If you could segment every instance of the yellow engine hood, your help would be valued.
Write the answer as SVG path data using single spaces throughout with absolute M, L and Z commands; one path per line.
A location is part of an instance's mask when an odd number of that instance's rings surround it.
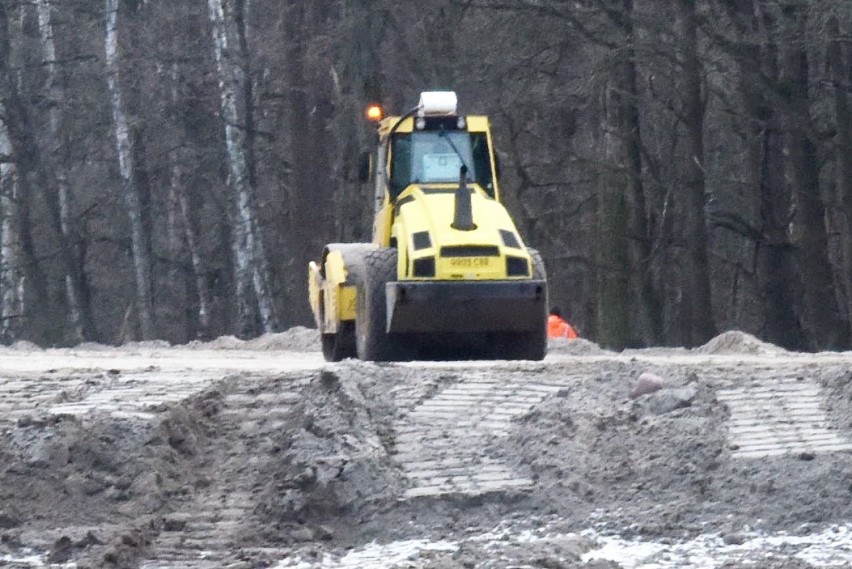
M 473 186 L 471 196 L 473 219 L 476 229 L 469 231 L 454 230 L 451 226 L 454 217 L 456 188 L 448 185 L 422 187 L 413 185 L 401 195 L 397 202 L 397 222 L 404 226 L 407 232 L 426 230 L 430 232 L 432 239 L 440 241 L 440 245 L 454 245 L 478 243 L 485 244 L 502 245 L 499 229 L 515 231 L 514 225 L 503 205 L 487 196 L 478 186 Z
M 437 268 L 435 279 L 507 279 L 506 256 L 518 257 L 529 260 L 525 247 L 508 213 L 502 204 L 486 195 L 479 186 L 472 186 L 471 205 L 474 230 L 460 230 L 452 227 L 456 205 L 456 187 L 450 184 L 429 186 L 412 186 L 405 190 L 397 200 L 395 219 L 392 234 L 401 252 L 405 253 L 399 260 L 404 264 L 415 258 L 435 256 Z

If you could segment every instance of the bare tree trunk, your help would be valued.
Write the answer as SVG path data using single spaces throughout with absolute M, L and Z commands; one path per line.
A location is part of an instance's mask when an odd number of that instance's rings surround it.
M 852 117 L 850 113 L 848 92 L 852 83 L 852 49 L 848 49 L 844 56 L 844 41 L 837 18 L 833 16 L 828 23 L 829 42 L 827 57 L 833 85 L 834 108 L 836 127 L 835 155 L 837 176 L 838 232 L 841 236 L 841 263 L 839 284 L 843 289 L 846 304 L 845 308 L 846 316 L 852 335 L 852 236 L 852 180 Z M 845 42 L 847 46 L 852 45 L 847 38 Z
M 337 179 L 344 181 L 338 191 L 335 220 L 337 234 L 336 239 L 347 241 L 369 241 L 373 213 L 372 188 L 358 181 L 357 171 L 360 155 L 372 147 L 373 127 L 360 118 L 366 103 L 374 102 L 383 103 L 383 91 L 381 83 L 380 59 L 378 53 L 382 40 L 380 33 L 382 23 L 376 12 L 375 4 L 370 0 L 344 0 L 341 4 L 341 21 L 345 30 L 345 38 L 338 59 L 340 71 L 333 72 L 333 91 L 335 95 L 335 132 L 339 133 L 337 143 L 340 150 L 336 156 L 334 164 Z
M 243 5 L 241 0 L 208 0 L 219 80 L 222 119 L 224 123 L 230 186 L 234 197 L 233 231 L 234 241 L 233 246 L 239 329 L 241 336 L 254 334 L 254 312 L 251 297 L 253 293 L 260 316 L 262 330 L 266 333 L 274 332 L 278 326 L 270 290 L 268 265 L 256 218 L 255 189 L 250 160 L 251 106 L 250 80 L 246 72 L 246 57 L 244 28 L 242 24 Z
M 309 40 L 312 31 L 328 27 L 329 1 L 317 0 L 307 3 L 297 0 L 290 3 L 286 31 L 290 48 L 287 53 L 287 79 L 289 86 L 289 132 L 300 134 L 290 140 L 288 155 L 293 169 L 287 185 L 290 247 L 289 256 L 301 268 L 318 255 L 326 243 L 335 240 L 334 208 L 332 206 L 338 181 L 332 177 L 333 172 L 321 159 L 335 141 L 330 127 L 334 107 L 332 103 L 333 91 L 331 74 L 314 77 L 308 76 L 305 62 L 309 59 Z M 304 301 L 308 296 L 307 282 L 300 271 L 292 271 L 287 288 L 290 298 L 299 300 L 292 303 L 288 316 L 297 322 L 306 323 L 311 321 L 308 303 Z M 351 116 L 350 120 L 359 116 L 357 112 Z
M 22 318 L 24 312 L 23 299 L 24 279 L 20 264 L 21 260 L 18 223 L 19 215 L 17 204 L 19 198 L 18 194 L 16 166 L 13 162 L 5 161 L 0 164 L 0 339 L 4 342 L 11 342 L 19 337 Z M 7 156 L 12 155 L 12 148 L 4 121 L 0 120 L 0 154 Z M 0 113 L 4 114 L 4 110 L 0 107 Z
M 210 297 L 204 276 L 204 267 L 197 241 L 196 233 L 194 229 L 187 197 L 182 187 L 178 194 L 181 215 L 185 230 L 187 245 L 193 270 L 196 292 L 198 296 L 198 337 L 203 338 L 209 337 L 211 329 L 210 324 Z
M 654 238 L 652 234 L 642 170 L 643 166 L 639 105 L 639 92 L 637 84 L 636 31 L 634 24 L 634 0 L 622 0 L 624 38 L 627 43 L 621 65 L 623 98 L 622 103 L 624 116 L 622 129 L 626 154 L 626 165 L 629 178 L 629 226 L 631 278 L 631 298 L 635 300 L 636 307 L 633 328 L 633 339 L 644 345 L 658 345 L 663 335 L 662 295 L 654 283 L 653 265 L 654 255 Z
M 0 1 L 0 109 L 2 121 L 9 145 L 9 152 L 4 157 L 14 169 L 16 182 L 15 201 L 11 206 L 9 220 L 11 229 L 7 236 L 11 239 L 17 236 L 20 256 L 18 263 L 21 271 L 20 277 L 15 276 L 12 280 L 26 283 L 26 287 L 19 288 L 17 302 L 21 309 L 18 330 L 21 334 L 38 340 L 52 336 L 51 332 L 56 329 L 47 284 L 47 279 L 37 253 L 33 236 L 34 231 L 30 213 L 32 194 L 28 173 L 33 172 L 38 161 L 38 150 L 35 143 L 29 118 L 18 91 L 19 83 L 11 56 L 10 27 L 6 3 Z
M 170 177 L 170 192 L 176 216 L 180 216 L 180 222 L 170 220 L 169 224 L 170 232 L 176 233 L 178 225 L 182 225 L 188 253 L 191 263 L 195 291 L 198 301 L 197 317 L 198 321 L 196 336 L 200 338 L 208 338 L 210 334 L 210 295 L 204 276 L 204 265 L 198 243 L 193 214 L 190 207 L 184 180 L 183 170 L 184 158 L 180 150 L 175 150 L 170 157 L 171 162 Z M 180 75 L 178 64 L 174 63 L 172 70 L 172 103 L 177 106 L 180 100 L 178 85 Z M 177 254 L 179 248 L 177 235 L 169 235 L 175 243 L 173 253 Z
M 783 135 L 775 113 L 769 108 L 764 108 L 762 114 L 766 117 L 761 132 L 755 133 L 755 147 L 760 204 L 760 216 L 761 224 L 759 240 L 757 244 L 757 259 L 758 289 L 764 301 L 766 317 L 764 335 L 767 340 L 789 349 L 799 350 L 806 348 L 803 331 L 794 309 L 797 304 L 797 278 L 795 272 L 794 251 L 787 232 L 790 215 L 790 194 L 784 182 L 784 166 Z
M 58 70 L 53 28 L 51 18 L 51 0 L 36 0 L 42 53 L 42 60 L 46 73 L 45 91 L 50 102 L 48 113 L 49 133 L 53 146 L 47 154 L 47 166 L 48 174 L 44 176 L 55 189 L 47 199 L 57 201 L 52 206 L 56 213 L 59 237 L 63 246 L 63 254 L 66 271 L 66 291 L 69 309 L 70 326 L 72 337 L 76 342 L 81 342 L 92 334 L 94 326 L 84 290 L 82 271 L 77 269 L 82 263 L 81 256 L 71 224 L 71 193 L 64 173 L 63 154 L 63 137 L 61 112 L 65 98 Z
M 598 291 L 597 315 L 598 325 L 598 343 L 617 349 L 622 349 L 630 344 L 630 311 L 629 284 L 630 268 L 627 233 L 628 225 L 627 196 L 631 187 L 631 175 L 626 163 L 627 155 L 624 136 L 624 106 L 622 84 L 618 77 L 613 85 L 608 85 L 603 96 L 604 100 L 602 151 L 605 170 L 599 175 L 598 196 L 598 235 L 597 239 Z
M 805 32 L 807 17 L 806 8 L 792 5 L 785 12 L 786 41 L 782 54 L 783 72 L 782 92 L 787 95 L 786 120 L 789 173 L 793 187 L 794 213 L 791 226 L 793 243 L 802 285 L 802 308 L 800 317 L 812 349 L 838 349 L 847 346 L 848 330 L 840 316 L 832 269 L 828 255 L 825 208 L 820 191 L 818 160 L 812 134 L 808 92 L 810 74 L 806 47 Z
M 686 131 L 685 146 L 686 160 L 680 209 L 683 215 L 684 236 L 686 251 L 683 314 L 686 323 L 683 340 L 686 346 L 699 345 L 709 340 L 715 334 L 709 273 L 708 242 L 705 221 L 705 187 L 703 134 L 704 126 L 704 104 L 701 91 L 703 81 L 698 47 L 695 0 L 677 0 L 676 22 L 680 38 L 680 80 L 681 106 Z
M 753 194 L 758 197 L 759 223 L 747 237 L 755 241 L 756 284 L 763 306 L 764 318 L 762 338 L 788 349 L 799 350 L 805 348 L 804 335 L 795 310 L 798 301 L 797 286 L 798 278 L 795 272 L 794 251 L 787 231 L 790 220 L 791 199 L 789 189 L 784 179 L 784 134 L 778 111 L 770 101 L 762 77 L 772 83 L 778 80 L 778 52 L 774 18 L 766 13 L 758 20 L 752 0 L 729 6 L 731 18 L 736 24 L 740 36 L 734 54 L 739 64 L 739 84 L 746 121 L 744 128 L 748 144 L 746 154 L 748 185 L 754 189 Z M 753 47 L 754 39 L 763 37 L 758 54 Z
M 118 55 L 118 29 L 117 24 L 118 0 L 105 0 L 106 24 L 105 46 L 108 87 L 111 99 L 120 174 L 123 186 L 122 191 L 129 218 L 136 293 L 136 307 L 139 319 L 141 339 L 150 340 L 156 337 L 153 313 L 153 303 L 151 281 L 151 261 L 147 245 L 148 241 L 143 220 L 142 205 L 137 185 L 131 135 L 121 90 Z

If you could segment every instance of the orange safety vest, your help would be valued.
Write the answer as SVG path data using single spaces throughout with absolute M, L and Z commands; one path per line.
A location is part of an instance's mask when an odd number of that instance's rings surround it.
M 560 338 L 575 339 L 579 337 L 575 329 L 561 317 L 554 315 L 549 315 L 547 323 L 547 333 L 549 338 Z

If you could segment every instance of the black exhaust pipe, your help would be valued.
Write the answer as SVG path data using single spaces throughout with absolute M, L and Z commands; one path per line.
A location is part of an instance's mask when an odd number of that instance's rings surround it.
M 466 179 L 467 169 L 466 165 L 462 165 L 460 169 L 460 177 L 459 186 L 455 194 L 455 207 L 454 218 L 451 227 L 456 230 L 467 231 L 475 230 L 477 226 L 473 223 L 472 212 L 471 191 L 466 184 Z

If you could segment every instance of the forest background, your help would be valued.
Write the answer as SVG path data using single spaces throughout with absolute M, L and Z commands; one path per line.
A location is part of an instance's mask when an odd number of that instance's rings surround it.
M 491 115 L 502 172 L 503 193 L 527 244 L 541 250 L 549 275 L 551 296 L 584 336 L 609 347 L 701 344 L 720 331 L 737 328 L 791 349 L 850 349 L 852 342 L 852 0 L 51 0 L 0 0 L 0 325 L 2 341 L 28 340 L 44 345 L 160 339 L 179 342 L 230 334 L 246 337 L 312 323 L 306 297 L 306 266 L 328 242 L 370 239 L 371 189 L 357 180 L 358 156 L 372 144 L 372 130 L 362 118 L 366 102 L 377 101 L 396 113 L 411 108 L 422 90 L 455 89 L 463 113 Z

